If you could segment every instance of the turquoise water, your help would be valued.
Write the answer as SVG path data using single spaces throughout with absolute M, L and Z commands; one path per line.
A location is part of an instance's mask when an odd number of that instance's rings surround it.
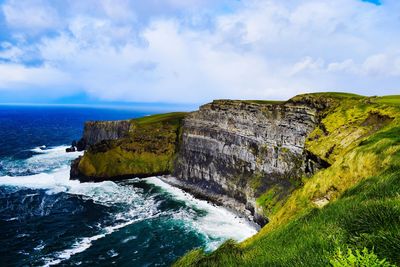
M 140 180 L 135 178 L 119 182 L 81 183 L 69 180 L 69 163 L 81 153 L 64 153 L 67 145 L 81 136 L 84 120 L 97 120 L 126 119 L 148 114 L 143 112 L 102 109 L 60 108 L 0 107 L 0 257 L 2 266 L 42 265 L 117 266 L 167 266 L 186 252 L 194 248 L 201 247 L 211 251 L 228 238 L 241 240 L 255 233 L 256 229 L 226 210 L 196 199 L 178 189 L 171 187 L 155 177 Z

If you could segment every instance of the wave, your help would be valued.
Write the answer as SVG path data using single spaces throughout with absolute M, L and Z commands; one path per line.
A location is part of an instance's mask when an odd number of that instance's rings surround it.
M 39 174 L 45 172 L 50 172 L 56 169 L 68 166 L 72 160 L 83 154 L 83 152 L 76 152 L 66 153 L 65 151 L 68 146 L 62 145 L 64 146 L 59 146 L 47 148 L 46 146 L 41 146 L 28 150 L 36 154 L 26 159 L 15 159 L 11 157 L 5 158 L 0 160 L 0 174 L 6 174 L 12 176 L 21 176 L 35 174 Z
M 45 149 L 48 147 L 45 145 L 41 145 L 43 146 L 39 146 L 32 149 L 30 151 L 37 153 L 46 153 Z
M 33 175 L 21 176 L 4 176 L 0 177 L 0 186 L 14 187 L 16 190 L 25 188 L 34 189 L 45 189 L 47 194 L 56 194 L 62 192 L 81 196 L 85 199 L 90 199 L 99 204 L 107 206 L 124 203 L 131 203 L 142 198 L 138 193 L 142 190 L 139 188 L 121 186 L 111 181 L 106 181 L 98 183 L 81 183 L 76 180 L 70 180 L 69 177 L 70 167 L 66 166 L 48 173 L 42 173 Z
M 48 266 L 57 265 L 66 260 L 70 259 L 73 255 L 84 252 L 86 250 L 91 247 L 94 241 L 101 239 L 111 234 L 119 229 L 145 219 L 145 217 L 141 219 L 131 220 L 124 223 L 119 224 L 112 226 L 106 227 L 102 233 L 91 237 L 86 237 L 78 239 L 72 246 L 71 248 L 63 250 L 64 251 L 54 253 L 53 258 L 49 257 L 44 258 L 45 262 L 44 266 Z
M 238 217 L 237 215 L 225 208 L 213 205 L 206 201 L 197 199 L 191 195 L 180 189 L 172 186 L 164 182 L 160 179 L 156 177 L 145 178 L 147 182 L 162 188 L 164 190 L 170 194 L 175 198 L 184 202 L 196 208 L 207 212 L 205 216 L 201 216 L 193 220 L 193 217 L 184 212 L 184 214 L 178 213 L 174 214 L 175 218 L 182 219 L 200 232 L 205 233 L 208 239 L 208 242 L 206 250 L 210 251 L 214 250 L 225 240 L 231 238 L 238 241 L 242 241 L 247 238 L 257 233 L 256 227 L 248 222 L 246 219 Z

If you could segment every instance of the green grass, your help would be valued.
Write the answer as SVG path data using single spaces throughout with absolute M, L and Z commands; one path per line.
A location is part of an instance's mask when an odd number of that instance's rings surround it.
M 318 93 L 314 93 L 304 94 L 306 95 L 317 96 L 330 97 L 335 98 L 339 98 L 356 99 L 361 99 L 366 97 L 361 95 L 351 93 L 337 92 L 316 92 Z M 304 95 L 300 95 L 300 96 L 304 96 Z
M 284 202 L 284 201 L 288 195 L 286 191 L 290 189 L 286 188 L 276 185 L 270 188 L 262 194 L 256 199 L 257 206 L 262 208 L 260 209 L 262 209 L 265 216 L 268 217 L 276 213 L 281 207 Z
M 159 114 L 147 116 L 131 120 L 134 122 L 138 124 L 139 125 L 143 125 L 148 124 L 165 122 L 172 123 L 180 123 L 180 122 L 187 113 L 183 112 L 173 112 L 171 113 Z
M 357 266 L 380 267 L 394 267 L 394 265 L 386 261 L 386 259 L 379 259 L 377 255 L 372 251 L 371 251 L 366 248 L 362 250 L 355 249 L 354 253 L 352 249 L 348 249 L 346 254 L 343 253 L 341 249 L 338 249 L 336 254 L 332 258 L 330 261 L 333 267 L 350 267 Z
M 274 210 L 269 222 L 259 233 L 239 244 L 232 242 L 213 253 L 208 254 L 200 250 L 194 251 L 181 258 L 175 265 L 180 266 L 330 266 L 338 250 L 347 251 L 348 247 L 354 251 L 373 250 L 379 260 L 400 265 L 400 106 L 379 102 L 374 97 L 370 98 L 353 95 L 327 93 L 329 94 L 316 94 L 316 99 L 309 95 L 305 97 L 308 101 L 325 101 L 329 95 L 329 106 L 320 125 L 309 137 L 305 146 L 316 155 L 328 160 L 333 165 L 309 178 L 303 179 L 304 184 L 292 192 L 289 197 L 282 202 L 276 201 L 275 192 L 267 192 L 256 201 L 261 205 L 269 204 L 268 208 Z M 329 203 L 322 207 L 317 205 L 316 199 L 329 196 Z M 302 101 L 305 96 L 298 96 L 296 101 Z
M 341 100 L 346 101 L 357 100 L 361 100 L 367 98 L 364 96 L 355 94 L 338 92 L 323 92 L 319 93 L 310 93 L 306 94 L 298 95 L 288 100 L 288 102 L 320 102 L 320 103 L 325 102 L 334 102 L 339 103 L 336 101 Z
M 331 163 L 333 163 L 338 157 L 342 157 L 346 153 L 357 146 L 364 138 L 369 136 L 391 122 L 399 113 L 398 109 L 391 106 L 387 106 L 376 103 L 368 103 L 369 98 L 365 98 L 360 100 L 354 99 L 342 100 L 338 106 L 333 108 L 322 120 L 320 124 L 308 137 L 306 145 L 308 150 Z
M 391 95 L 389 96 L 384 96 L 376 98 L 376 100 L 375 101 L 382 104 L 395 105 L 400 105 L 400 95 Z

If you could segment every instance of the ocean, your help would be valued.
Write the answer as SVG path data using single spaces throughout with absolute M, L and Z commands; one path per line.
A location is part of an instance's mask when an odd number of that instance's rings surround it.
M 88 120 L 112 120 L 133 118 L 147 115 L 153 113 L 144 111 L 66 107 L 54 107 L 0 106 L 0 266 L 50 266 L 54 265 L 71 266 L 168 266 L 185 253 L 196 248 L 203 248 L 207 251 L 212 251 L 228 238 L 240 241 L 256 233 L 255 227 L 225 209 L 197 199 L 182 191 L 166 184 L 156 177 L 140 179 L 134 177 L 120 182 L 82 183 L 69 180 L 70 162 L 82 152 L 66 153 L 65 150 L 73 140 L 78 140 L 82 134 L 84 122 Z

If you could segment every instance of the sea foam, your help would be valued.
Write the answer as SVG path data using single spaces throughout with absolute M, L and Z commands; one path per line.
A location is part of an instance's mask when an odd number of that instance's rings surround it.
M 237 241 L 241 241 L 257 233 L 256 227 L 243 218 L 241 218 L 232 212 L 225 208 L 214 205 L 206 201 L 197 199 L 180 189 L 172 186 L 164 182 L 160 179 L 156 177 L 151 177 L 144 179 L 149 183 L 153 184 L 160 187 L 169 193 L 175 198 L 184 202 L 198 209 L 206 211 L 206 215 L 198 217 L 195 221 L 194 219 L 186 213 L 181 218 L 199 231 L 206 234 L 209 240 L 206 250 L 212 251 L 217 248 L 222 242 L 224 240 L 232 238 Z M 174 216 L 179 217 L 179 213 Z
M 58 252 L 54 252 L 44 257 L 45 265 L 55 265 L 69 259 L 76 254 L 81 253 L 92 246 L 94 242 L 109 235 L 118 230 L 140 221 L 156 218 L 161 215 L 174 220 L 183 221 L 187 227 L 196 231 L 205 236 L 206 241 L 206 250 L 211 251 L 215 249 L 225 240 L 231 238 L 241 241 L 255 234 L 258 230 L 244 219 L 224 208 L 218 207 L 203 200 L 199 200 L 179 189 L 165 183 L 157 177 L 145 178 L 146 182 L 160 188 L 172 198 L 185 202 L 187 206 L 192 207 L 196 210 L 202 210 L 205 214 L 199 214 L 190 210 L 168 211 L 161 212 L 158 208 L 158 203 L 155 199 L 156 195 L 143 194 L 142 189 L 134 186 L 129 186 L 124 183 L 117 183 L 110 181 L 95 183 L 82 183 L 78 181 L 69 179 L 70 168 L 69 164 L 71 160 L 79 156 L 82 152 L 65 153 L 66 145 L 52 148 L 37 148 L 33 149 L 36 154 L 23 162 L 22 166 L 34 167 L 38 170 L 51 170 L 32 175 L 18 176 L 0 176 L 0 186 L 12 187 L 16 190 L 26 188 L 46 190 L 47 194 L 65 193 L 80 196 L 84 199 L 91 200 L 95 203 L 106 206 L 124 205 L 128 208 L 113 215 L 114 223 L 107 225 L 99 225 L 99 233 L 90 237 L 77 237 L 74 243 L 67 248 Z M 138 178 L 127 181 L 133 183 L 138 182 Z

